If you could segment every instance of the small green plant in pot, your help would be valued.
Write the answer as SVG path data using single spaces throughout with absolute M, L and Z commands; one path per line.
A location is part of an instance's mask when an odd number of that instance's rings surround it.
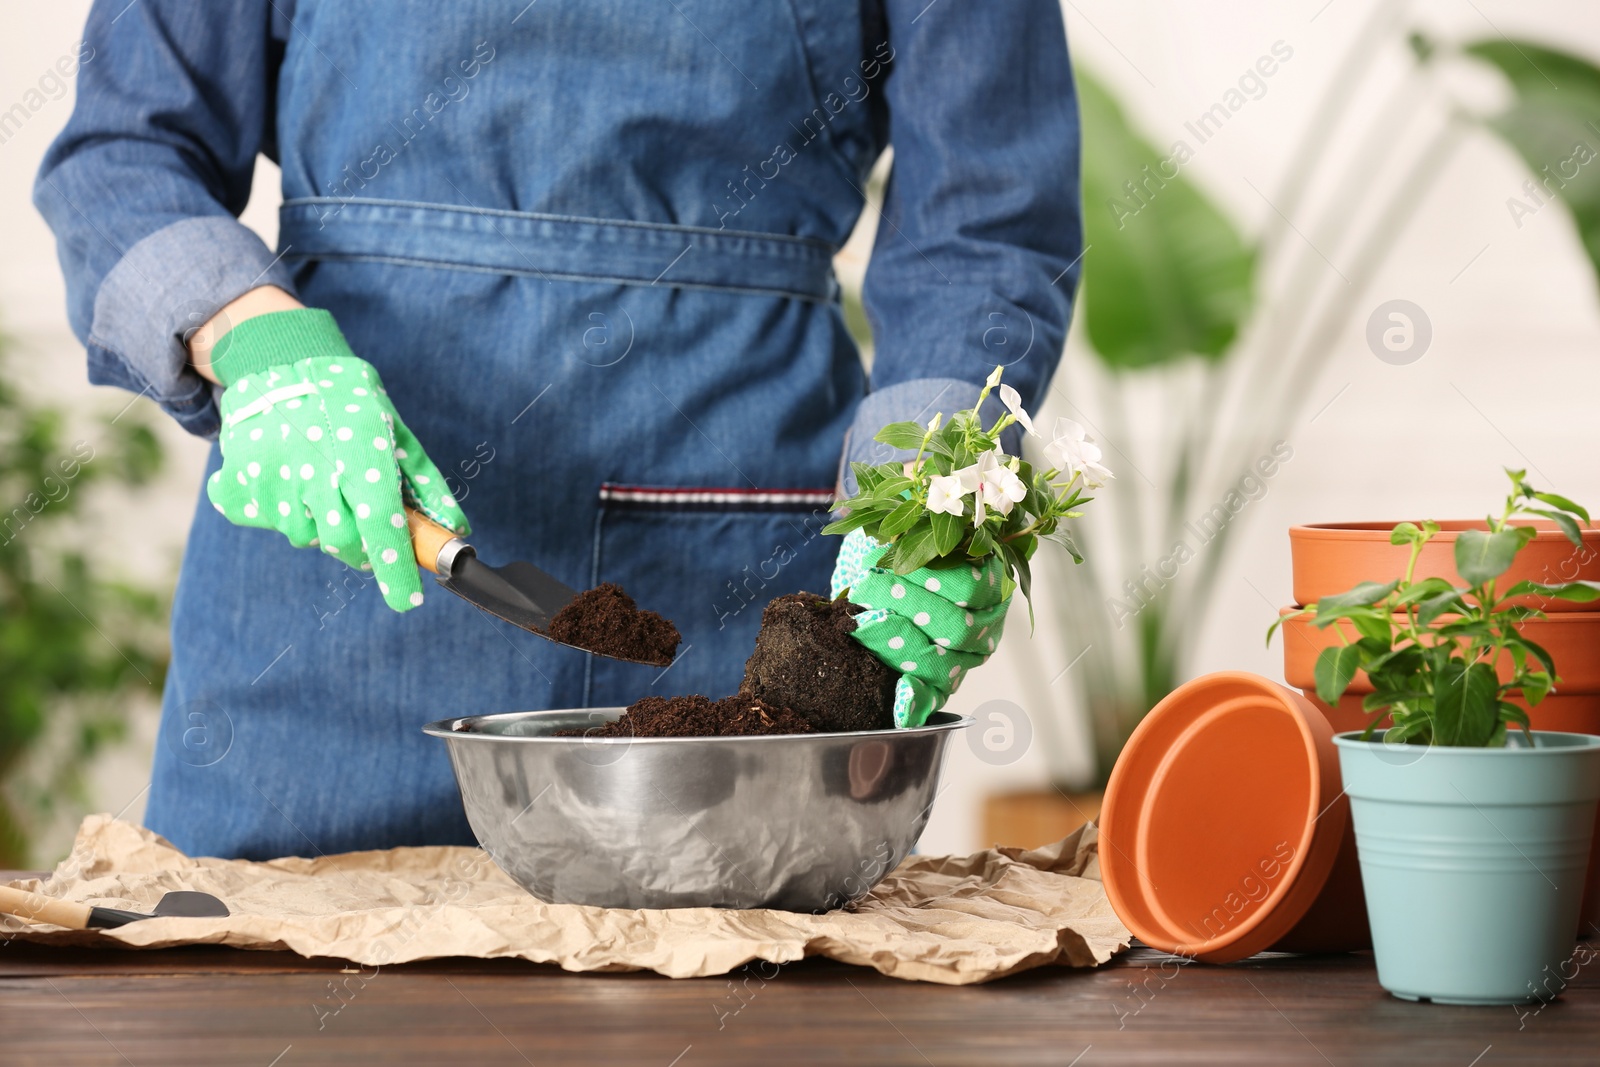
M 1513 486 L 1499 515 L 1489 515 L 1482 531 L 1462 531 L 1454 555 L 1462 586 L 1437 577 L 1412 580 L 1417 556 L 1439 529 L 1433 522 L 1398 524 L 1390 540 L 1412 550 L 1405 574 L 1392 582 L 1369 582 L 1301 609 L 1321 629 L 1341 623 L 1341 644 L 1323 650 L 1315 664 L 1318 696 L 1333 705 L 1362 670 L 1375 690 L 1362 703 L 1375 718 L 1366 730 L 1337 736 L 1343 782 L 1351 804 L 1380 983 L 1397 997 L 1485 1005 L 1547 999 L 1562 991 L 1561 964 L 1572 951 L 1600 787 L 1600 737 L 1532 731 L 1527 710 L 1511 701 L 1518 696 L 1532 709 L 1560 684 L 1550 653 L 1523 635 L 1520 625 L 1543 614 L 1528 602 L 1552 598 L 1581 602 L 1600 599 L 1600 588 L 1588 582 L 1496 584 L 1537 530 L 1516 520 L 1534 516 L 1554 522 L 1581 547 L 1580 523 L 1589 523 L 1587 510 L 1560 495 L 1533 490 L 1522 471 L 1508 471 Z

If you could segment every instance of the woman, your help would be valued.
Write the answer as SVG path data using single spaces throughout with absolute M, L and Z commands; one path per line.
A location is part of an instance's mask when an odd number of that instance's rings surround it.
M 76 112 L 43 163 L 35 200 L 58 235 L 74 328 L 88 348 L 90 379 L 150 396 L 193 434 L 217 437 L 175 595 L 172 662 L 145 821 L 190 853 L 253 858 L 471 840 L 443 748 L 417 730 L 432 717 L 528 708 L 626 704 L 647 693 L 732 692 L 768 598 L 827 585 L 834 547 L 818 533 L 844 459 L 870 458 L 878 425 L 968 406 L 997 360 L 1030 405 L 1041 396 L 1063 343 L 1081 240 L 1077 209 L 1077 114 L 1056 0 L 990 6 L 894 0 L 551 0 L 449 4 L 368 0 L 101 0 L 90 14 Z M 384 525 L 404 495 L 450 525 L 473 515 L 473 543 L 487 561 L 531 560 L 578 588 L 614 580 L 683 629 L 680 657 L 667 671 L 591 657 L 514 630 L 424 586 Z M 843 322 L 829 262 L 860 214 L 868 171 L 889 142 L 896 159 L 864 294 L 877 345 L 871 392 Z M 284 197 L 276 252 L 240 224 L 258 152 L 280 163 Z M 332 365 L 367 373 L 367 396 L 334 387 Z

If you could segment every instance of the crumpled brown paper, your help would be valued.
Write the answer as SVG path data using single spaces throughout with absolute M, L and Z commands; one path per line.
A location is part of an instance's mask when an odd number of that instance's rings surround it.
M 199 890 L 219 896 L 233 913 L 222 918 L 156 918 L 105 931 L 73 931 L 0 916 L 2 934 L 50 944 L 152 948 L 204 943 L 341 958 L 368 967 L 446 956 L 517 957 L 577 971 L 651 970 L 674 978 L 724 974 L 757 959 L 781 964 L 817 954 L 897 977 L 955 985 L 981 982 L 1051 963 L 1094 967 L 1128 946 L 1130 933 L 1114 915 L 1099 879 L 1096 829 L 1091 824 L 1056 844 L 1032 851 L 1002 847 L 963 857 L 912 856 L 852 910 L 816 915 L 767 910 L 629 910 L 543 903 L 525 892 L 478 849 L 459 847 L 404 848 L 262 863 L 186 857 L 158 834 L 97 814 L 81 825 L 73 851 L 49 879 L 11 883 L 19 888 L 99 906 L 149 911 L 167 890 Z

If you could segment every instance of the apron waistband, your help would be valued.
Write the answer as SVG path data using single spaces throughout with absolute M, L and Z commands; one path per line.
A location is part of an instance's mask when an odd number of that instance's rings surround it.
M 832 272 L 833 248 L 819 240 L 754 232 L 470 208 L 439 204 L 367 199 L 301 198 L 285 201 L 280 209 L 279 245 L 286 260 L 358 260 L 546 278 L 729 291 L 819 301 L 837 300 L 838 288 Z

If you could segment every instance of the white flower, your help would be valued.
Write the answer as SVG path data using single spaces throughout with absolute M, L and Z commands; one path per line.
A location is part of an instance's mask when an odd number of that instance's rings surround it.
M 1035 429 L 1029 413 L 1023 408 L 1020 396 L 1012 386 L 1002 384 L 999 388 L 999 394 L 1004 405 L 1029 434 L 1035 436 L 1040 436 Z
M 973 526 L 984 526 L 984 495 L 980 491 L 984 482 L 978 468 L 982 463 L 982 455 L 971 467 L 964 467 L 950 476 L 962 485 L 962 493 L 973 493 Z
M 980 457 L 977 465 L 981 478 L 978 492 L 985 505 L 992 508 L 1003 516 L 1008 514 L 1015 504 L 1020 502 L 1026 497 L 1027 487 L 1015 471 L 1001 463 L 1005 453 L 992 450 Z
M 964 515 L 964 506 L 961 498 L 972 489 L 965 487 L 962 479 L 957 475 L 944 476 L 935 474 L 930 477 L 927 504 L 928 511 L 937 513 L 941 512 L 956 516 Z
M 974 522 L 981 525 L 987 510 L 991 508 L 1003 516 L 1009 514 L 1015 504 L 1025 499 L 1027 488 L 1016 472 L 1001 462 L 1008 457 L 998 449 L 982 454 L 975 463 L 956 472 L 953 476 L 960 480 L 965 490 L 975 493 Z
M 997 365 L 993 370 L 986 381 L 986 387 L 991 389 L 995 387 L 999 382 L 1003 371 L 1003 367 Z
M 1101 463 L 1103 453 L 1099 446 L 1086 436 L 1084 427 L 1072 420 L 1062 417 L 1057 419 L 1052 440 L 1043 447 L 1044 456 L 1054 469 L 1068 474 L 1081 474 L 1087 487 L 1098 488 L 1114 477 Z

